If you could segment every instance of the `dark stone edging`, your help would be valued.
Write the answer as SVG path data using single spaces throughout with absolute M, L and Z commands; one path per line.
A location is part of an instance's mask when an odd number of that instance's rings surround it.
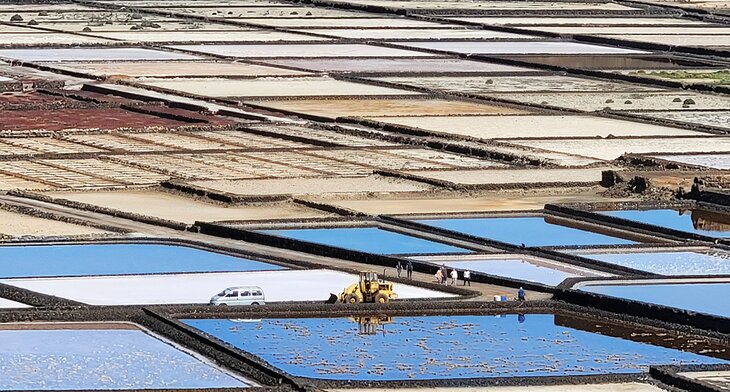
M 651 366 L 649 372 L 652 377 L 653 378 L 665 384 L 691 392 L 726 392 L 728 389 L 721 389 L 700 380 L 696 380 L 677 374 L 681 371 L 677 367 L 671 366 Z
M 161 181 L 160 185 L 162 188 L 169 189 L 196 196 L 207 198 L 216 201 L 234 205 L 250 203 L 264 203 L 286 201 L 291 200 L 291 195 L 282 194 L 280 195 L 259 195 L 246 196 L 225 192 L 218 191 L 173 180 Z

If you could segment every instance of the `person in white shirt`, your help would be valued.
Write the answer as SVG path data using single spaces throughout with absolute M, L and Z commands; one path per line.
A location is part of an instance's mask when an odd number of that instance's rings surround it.
M 464 270 L 463 273 L 463 280 L 464 280 L 463 284 L 465 287 L 468 283 L 469 286 L 471 286 L 470 281 L 470 271 L 468 270 Z
M 454 269 L 453 268 L 450 274 L 451 274 L 451 283 L 452 285 L 456 285 L 456 282 L 458 278 L 458 272 Z

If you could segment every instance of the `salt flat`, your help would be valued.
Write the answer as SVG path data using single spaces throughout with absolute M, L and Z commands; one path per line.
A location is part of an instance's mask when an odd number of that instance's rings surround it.
M 111 276 L 64 278 L 6 279 L 0 282 L 42 293 L 61 297 L 92 305 L 128 305 L 208 303 L 211 297 L 228 287 L 239 286 L 259 286 L 264 290 L 267 302 L 294 301 L 325 301 L 331 293 L 339 294 L 344 288 L 358 280 L 356 275 L 336 271 L 322 270 L 292 270 L 284 271 L 176 274 Z M 402 299 L 423 298 L 446 298 L 454 295 L 397 283 L 394 290 Z

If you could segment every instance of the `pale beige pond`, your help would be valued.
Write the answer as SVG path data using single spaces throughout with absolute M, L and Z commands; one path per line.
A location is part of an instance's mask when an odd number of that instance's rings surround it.
M 123 32 L 108 32 L 94 33 L 98 36 L 113 39 L 134 42 L 151 42 L 155 43 L 166 42 L 178 42 L 182 43 L 189 42 L 243 42 L 247 41 L 256 42 L 293 41 L 325 41 L 329 38 L 323 38 L 291 33 L 272 31 L 258 31 L 252 30 L 248 31 L 244 30 L 240 31 L 192 31 L 173 31 Z
M 730 105 L 730 97 L 681 91 L 673 92 L 615 92 L 593 93 L 544 93 L 536 94 L 524 93 L 520 94 L 514 93 L 494 93 L 489 96 L 515 101 L 553 106 L 588 111 L 594 111 L 609 108 L 615 110 L 696 110 L 715 109 L 727 109 Z M 695 104 L 687 105 L 683 104 L 687 99 L 691 99 Z
M 424 21 L 401 18 L 395 18 L 376 17 L 372 18 L 254 18 L 236 19 L 236 21 L 273 27 L 296 28 L 318 28 L 322 29 L 341 28 L 424 28 L 442 27 L 443 25 L 436 23 Z
M 452 29 L 317 29 L 297 30 L 303 32 L 307 32 L 325 35 L 333 37 L 355 39 L 447 39 L 532 39 L 536 37 L 527 35 L 474 29 L 467 29 L 463 28 L 459 29 Z
M 523 76 L 440 76 L 422 77 L 418 76 L 402 77 L 384 77 L 372 78 L 373 80 L 452 92 L 459 93 L 486 94 L 497 92 L 518 92 L 522 93 L 540 91 L 568 91 L 572 92 L 589 91 L 599 91 L 603 92 L 618 91 L 654 91 L 662 89 L 655 87 L 647 87 L 637 84 L 614 82 L 595 79 L 564 76 L 534 76 L 527 75 Z
M 143 62 L 118 61 L 114 62 L 65 62 L 61 65 L 54 64 L 54 68 L 84 72 L 97 76 L 153 77 L 236 76 L 278 76 L 305 75 L 309 73 L 279 68 L 251 64 L 231 62 L 196 61 L 149 61 Z
M 281 101 L 245 101 L 249 103 L 259 105 L 276 110 L 281 110 L 331 118 L 346 117 L 386 116 L 441 115 L 478 114 L 527 114 L 527 111 L 507 107 L 463 101 L 435 99 L 339 99 L 335 100 L 303 100 Z
M 534 69 L 482 62 L 440 57 L 434 58 L 386 58 L 350 59 L 344 58 L 324 59 L 320 58 L 304 59 L 264 60 L 268 64 L 295 67 L 313 71 L 332 72 L 375 73 L 478 73 L 488 74 L 501 73 L 534 73 L 539 71 Z
M 668 45 L 698 46 L 705 47 L 730 47 L 730 34 L 720 35 L 683 35 L 679 34 L 669 35 L 646 35 L 627 34 L 623 35 L 599 35 L 602 37 L 628 40 Z
M 332 96 L 385 95 L 421 95 L 417 92 L 337 80 L 327 77 L 270 78 L 233 80 L 227 79 L 186 79 L 182 78 L 172 79 L 157 79 L 147 78 L 138 80 L 143 85 L 158 87 L 196 95 L 215 97 L 274 97 L 297 96 Z
M 28 215 L 16 213 L 0 209 L 0 221 L 4 223 L 0 229 L 0 236 L 4 235 L 16 237 L 25 236 L 62 236 L 85 235 L 94 235 L 109 234 L 109 232 L 91 227 L 62 222 L 54 220 L 40 218 Z
M 402 44 L 409 47 L 467 54 L 512 54 L 516 55 L 525 54 L 583 54 L 587 55 L 596 54 L 645 54 L 649 52 L 637 50 L 572 42 L 543 41 L 527 42 L 508 42 L 504 41 L 486 42 L 440 42 L 436 41 L 432 42 L 424 41 L 426 42 L 407 42 Z
M 248 58 L 262 58 L 295 57 L 307 58 L 316 57 L 426 57 L 433 56 L 427 53 L 357 44 L 292 44 L 270 45 L 242 44 L 244 45 L 176 45 L 171 48 L 186 50 L 200 53 L 231 57 Z
M 565 34 L 577 34 L 600 35 L 624 35 L 628 36 L 639 35 L 648 35 L 652 36 L 661 35 L 685 35 L 689 36 L 696 35 L 730 35 L 730 27 L 668 27 L 645 26 L 641 27 L 634 26 L 630 27 L 598 27 L 594 26 L 588 27 L 544 27 L 533 27 L 537 30 Z
M 598 183 L 601 179 L 603 171 L 608 169 L 606 166 L 596 168 L 564 169 L 498 169 L 476 170 L 436 171 L 416 171 L 407 173 L 422 177 L 466 185 L 488 185 L 493 184 L 497 185 L 514 184 L 542 184 L 553 183 L 557 184 L 566 183 Z
M 639 154 L 653 153 L 716 152 L 730 152 L 730 138 L 724 137 L 708 137 L 699 138 L 660 138 L 624 139 L 618 139 L 540 140 L 511 141 L 510 143 L 521 146 L 578 155 L 606 160 L 613 160 L 626 153 Z
M 231 206 L 220 203 L 207 202 L 164 192 L 158 192 L 150 190 L 119 190 L 121 191 L 74 192 L 60 192 L 46 193 L 46 195 L 56 198 L 70 200 L 142 215 L 191 224 L 198 221 L 247 220 L 270 219 L 294 219 L 320 217 L 329 216 L 327 213 L 296 204 L 288 203 L 263 204 L 240 206 Z
M 330 177 L 308 178 L 272 179 L 250 180 L 238 180 L 196 181 L 191 183 L 201 187 L 242 195 L 272 195 L 281 194 L 304 195 L 349 194 L 361 194 L 428 191 L 434 189 L 432 186 L 417 182 L 388 177 L 374 175 L 359 177 Z
M 528 139 L 551 138 L 586 137 L 631 136 L 661 136 L 706 135 L 702 133 L 682 129 L 613 119 L 576 115 L 571 116 L 521 115 L 509 115 L 507 116 L 447 116 L 437 117 L 433 116 L 413 117 L 369 117 L 370 119 L 387 123 L 422 129 L 438 133 L 471 137 L 482 139 L 508 139 L 523 138 Z
M 707 25 L 706 23 L 689 19 L 675 18 L 663 18 L 659 17 L 655 18 L 629 17 L 552 17 L 548 16 L 542 17 L 508 17 L 496 16 L 492 17 L 486 16 L 484 17 L 449 17 L 451 20 L 475 23 L 481 23 L 487 25 L 511 25 L 520 26 L 543 25 L 583 25 L 604 26 L 627 25 L 649 25 L 653 26 L 672 25 L 685 25 L 696 26 Z
M 102 44 L 109 43 L 109 40 L 101 38 L 96 38 L 59 33 L 44 33 L 34 32 L 32 33 L 0 33 L 0 45 L 33 45 L 37 46 L 53 44 L 60 45 L 98 44 Z

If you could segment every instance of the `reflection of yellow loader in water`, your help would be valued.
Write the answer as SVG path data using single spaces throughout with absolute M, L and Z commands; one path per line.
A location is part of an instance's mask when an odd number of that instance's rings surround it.
M 343 303 L 385 303 L 397 298 L 397 294 L 393 292 L 393 284 L 379 279 L 377 273 L 372 271 L 364 271 L 359 273 L 359 282 L 349 286 L 340 294 L 339 301 Z
M 393 322 L 392 317 L 383 315 L 384 316 L 366 316 L 350 317 L 349 319 L 354 322 L 358 323 L 358 335 L 374 335 L 378 333 L 378 327 L 382 325 L 389 324 Z

